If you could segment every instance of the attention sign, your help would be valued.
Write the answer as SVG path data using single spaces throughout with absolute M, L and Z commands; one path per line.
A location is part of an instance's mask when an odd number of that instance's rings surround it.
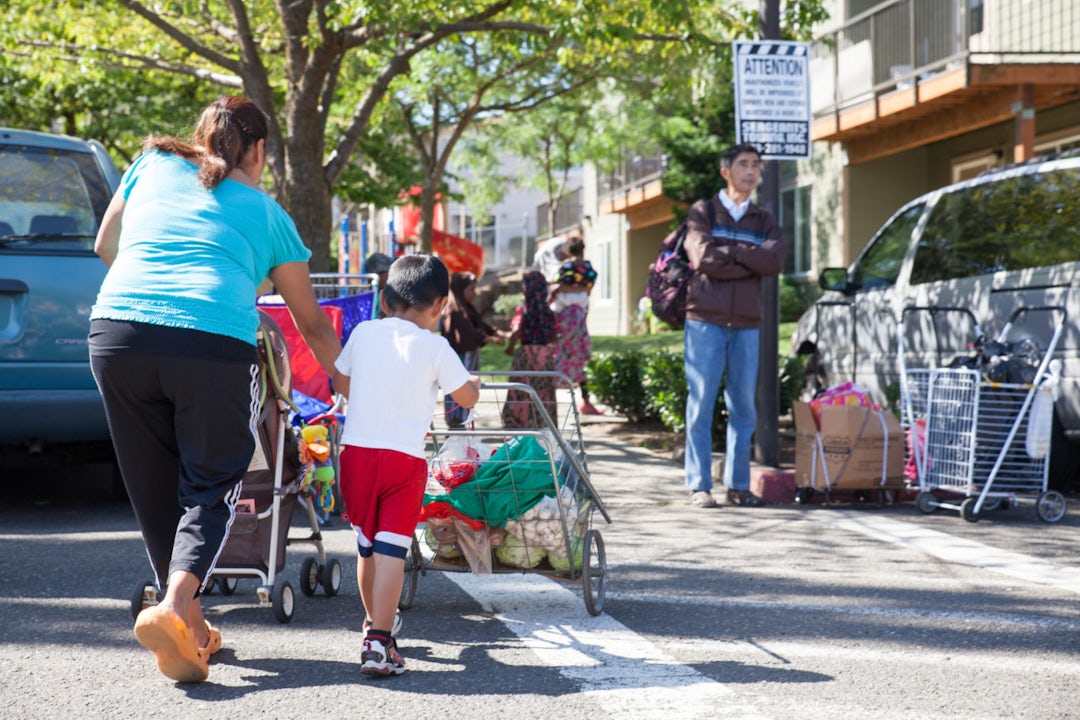
M 802 42 L 764 40 L 733 43 L 735 71 L 736 107 L 736 143 L 750 143 L 758 147 L 763 157 L 778 159 L 801 159 L 810 157 L 810 92 L 808 67 L 809 44 Z

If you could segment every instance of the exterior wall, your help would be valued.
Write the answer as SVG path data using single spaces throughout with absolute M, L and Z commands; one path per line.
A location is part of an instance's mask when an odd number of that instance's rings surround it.
M 846 266 L 854 259 L 885 220 L 900 206 L 928 190 L 927 168 L 929 151 L 924 147 L 861 164 L 846 167 L 844 171 L 845 201 L 845 224 L 847 231 L 844 235 L 844 254 L 840 265 Z
M 591 295 L 587 323 L 591 335 L 622 335 L 630 333 L 630 326 L 627 311 L 627 282 L 625 276 L 626 234 L 626 223 L 623 215 L 616 214 L 600 215 L 598 211 L 598 176 L 595 164 L 586 163 L 583 178 L 584 239 L 586 244 L 586 256 L 598 271 L 597 285 Z

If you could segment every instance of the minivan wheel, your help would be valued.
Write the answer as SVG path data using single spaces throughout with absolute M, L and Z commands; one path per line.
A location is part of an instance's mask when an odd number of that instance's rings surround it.
M 1066 493 L 1080 491 L 1080 443 L 1069 440 L 1056 413 L 1055 412 L 1052 425 L 1051 448 L 1049 463 L 1049 473 L 1048 488 Z

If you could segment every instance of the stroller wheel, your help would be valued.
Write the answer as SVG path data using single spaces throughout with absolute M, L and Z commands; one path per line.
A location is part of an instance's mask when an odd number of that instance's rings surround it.
M 321 583 L 326 597 L 332 597 L 337 594 L 341 583 L 341 566 L 338 560 L 332 558 L 321 570 Z
M 223 594 L 229 596 L 235 594 L 239 582 L 238 578 L 232 577 L 226 577 L 224 578 L 218 578 L 217 585 Z
M 303 594 L 308 597 L 312 596 L 318 587 L 320 571 L 318 564 L 317 559 L 313 557 L 307 557 L 303 562 L 301 567 L 299 579 L 300 589 Z
M 287 623 L 292 620 L 295 607 L 295 598 L 292 586 L 288 581 L 280 580 L 276 581 L 271 593 L 271 598 L 272 608 L 276 619 L 281 623 Z

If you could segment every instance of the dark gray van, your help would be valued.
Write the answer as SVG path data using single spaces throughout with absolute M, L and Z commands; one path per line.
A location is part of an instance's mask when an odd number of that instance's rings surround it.
M 23 445 L 34 451 L 50 443 L 108 440 L 109 436 L 101 399 L 90 371 L 87 343 L 90 310 L 107 269 L 92 249 L 101 218 L 120 180 L 117 168 L 98 142 L 36 132 L 0 129 L 0 446 Z
M 1051 487 L 1080 489 L 1080 255 L 1080 157 L 1042 159 L 985 173 L 979 177 L 925 194 L 902 207 L 881 227 L 850 267 L 825 269 L 818 279 L 826 294 L 800 319 L 791 344 L 799 354 L 809 354 L 824 386 L 852 380 L 868 388 L 880 403 L 895 395 L 899 381 L 897 343 L 898 322 L 905 306 L 956 306 L 970 308 L 987 334 L 994 337 L 1016 307 L 1060 305 L 1068 311 L 1065 330 L 1055 355 L 1063 361 L 1061 396 L 1057 402 L 1051 466 Z M 957 326 L 938 328 L 936 342 L 925 322 L 905 326 L 906 367 L 932 367 L 958 354 L 970 353 L 971 328 Z M 1031 313 L 1014 334 L 1029 337 L 1045 349 L 1053 327 L 1053 313 Z

